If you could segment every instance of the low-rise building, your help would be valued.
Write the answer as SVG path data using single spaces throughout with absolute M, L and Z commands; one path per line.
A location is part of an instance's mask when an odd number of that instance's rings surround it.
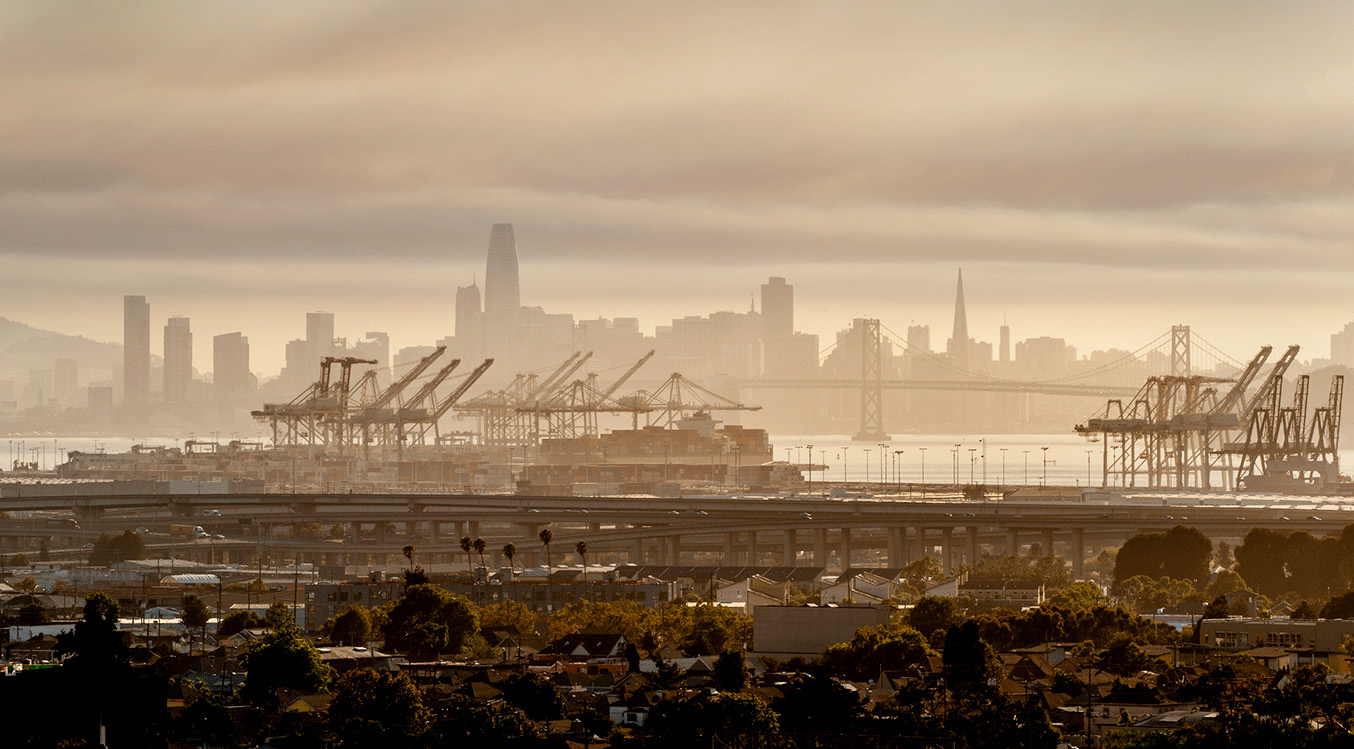
M 753 610 L 753 651 L 759 655 L 769 655 L 777 658 L 802 657 L 817 657 L 830 645 L 851 641 L 858 629 L 888 625 L 893 611 L 892 607 L 880 606 L 759 606 Z
M 1230 617 L 1221 619 L 1205 619 L 1200 622 L 1201 640 L 1204 644 L 1231 650 L 1242 651 L 1262 647 L 1275 647 L 1314 650 L 1327 653 L 1339 652 L 1345 639 L 1354 636 L 1354 620 L 1330 619 L 1308 620 L 1241 618 Z

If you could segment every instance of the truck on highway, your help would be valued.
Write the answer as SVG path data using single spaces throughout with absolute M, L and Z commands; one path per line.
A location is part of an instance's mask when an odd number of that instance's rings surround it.
M 169 531 L 171 535 L 179 537 L 190 538 L 206 538 L 208 535 L 202 526 L 185 524 L 175 524 L 170 526 Z

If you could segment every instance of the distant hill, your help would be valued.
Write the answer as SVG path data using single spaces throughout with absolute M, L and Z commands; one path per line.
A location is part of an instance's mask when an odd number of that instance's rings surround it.
M 36 328 L 23 323 L 0 317 L 0 378 L 26 379 L 28 370 L 51 369 L 57 358 L 74 358 L 78 360 L 82 379 L 93 373 L 110 374 L 122 365 L 122 345 L 117 343 L 99 342 L 80 336 L 73 336 Z

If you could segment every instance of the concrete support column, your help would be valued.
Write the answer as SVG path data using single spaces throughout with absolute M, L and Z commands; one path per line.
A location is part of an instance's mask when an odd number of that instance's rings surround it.
M 1007 536 L 1006 555 L 1018 555 L 1020 552 L 1020 542 L 1018 529 L 1010 527 L 1007 531 Z
M 975 526 L 967 528 L 967 545 L 968 549 L 967 553 L 968 557 L 965 562 L 968 566 L 972 567 L 976 566 L 979 560 L 979 542 L 978 540 L 979 528 Z
M 440 543 L 442 535 L 441 532 L 441 523 L 437 521 L 433 521 L 429 523 L 429 535 L 431 543 Z
M 1044 528 L 1042 531 L 1042 537 L 1043 555 L 1049 555 L 1054 553 L 1054 528 Z
M 472 540 L 476 538 L 480 537 L 480 523 L 477 521 L 470 521 L 466 523 L 466 531 L 464 535 L 470 536 Z
M 379 522 L 375 524 L 375 534 L 377 543 L 385 546 L 387 538 L 387 524 L 384 522 Z
M 848 527 L 841 528 L 840 561 L 843 570 L 850 568 L 852 560 L 852 530 Z
M 941 562 L 945 575 L 953 574 L 954 564 L 953 527 L 945 527 L 941 529 L 942 536 L 941 545 Z
M 783 553 L 782 558 L 782 565 L 792 567 L 797 566 L 796 539 L 796 531 L 788 528 L 785 532 Z
M 815 567 L 826 567 L 828 556 L 827 529 L 815 529 L 813 532 L 813 542 L 814 546 L 813 551 Z
M 914 552 L 911 557 L 912 561 L 917 561 L 932 555 L 932 550 L 931 541 L 929 536 L 928 529 L 918 526 L 913 529 L 915 534 L 914 548 Z
M 679 562 L 679 558 L 680 552 L 677 538 L 672 536 L 667 536 L 662 538 L 662 550 L 663 564 L 669 566 L 676 566 Z
M 744 564 L 750 566 L 755 566 L 758 562 L 758 555 L 757 551 L 758 543 L 758 531 L 752 530 L 747 532 L 747 544 L 746 548 L 747 556 Z
M 637 565 L 644 565 L 644 547 L 642 539 L 637 539 L 633 541 L 631 554 L 632 556 L 632 562 Z
M 888 547 L 887 557 L 889 567 L 901 567 L 907 563 L 906 554 L 906 527 L 895 526 L 887 528 L 888 538 Z
M 738 564 L 736 559 L 738 534 L 730 532 L 725 535 L 721 559 L 723 564 L 731 566 Z
M 1071 535 L 1071 543 L 1070 556 L 1072 557 L 1073 573 L 1073 578 L 1079 580 L 1085 578 L 1085 560 L 1084 529 L 1080 528 L 1073 528 Z

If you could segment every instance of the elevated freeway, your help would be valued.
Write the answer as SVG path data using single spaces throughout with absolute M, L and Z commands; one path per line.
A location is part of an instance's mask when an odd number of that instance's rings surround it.
M 447 561 L 465 558 L 458 541 L 462 536 L 485 537 L 492 551 L 511 541 L 529 564 L 541 561 L 540 528 L 552 528 L 554 559 L 571 556 L 575 541 L 587 541 L 591 558 L 675 564 L 696 560 L 751 564 L 768 555 L 779 564 L 841 565 L 873 552 L 877 562 L 897 567 L 928 553 L 949 568 L 978 559 L 983 552 L 1010 553 L 1036 542 L 1071 559 L 1078 571 L 1093 547 L 1117 545 L 1132 535 L 1187 524 L 1216 539 L 1236 538 L 1259 526 L 1285 531 L 1305 530 L 1318 535 L 1336 533 L 1354 521 L 1354 508 L 1328 496 L 1298 497 L 1259 494 L 1065 491 L 1043 497 L 1031 486 L 981 501 L 964 499 L 961 487 L 932 485 L 903 494 L 834 498 L 820 495 L 646 496 L 581 497 L 407 493 L 260 493 L 168 495 L 25 496 L 5 498 L 0 508 L 10 512 L 74 510 L 80 531 L 41 531 L 66 538 L 86 538 L 137 526 L 157 531 L 191 520 L 221 538 L 173 543 L 173 551 L 191 556 L 240 556 L 239 562 L 261 553 L 333 564 L 396 554 L 407 543 L 418 547 L 420 558 Z M 28 533 L 0 528 L 0 538 Z

